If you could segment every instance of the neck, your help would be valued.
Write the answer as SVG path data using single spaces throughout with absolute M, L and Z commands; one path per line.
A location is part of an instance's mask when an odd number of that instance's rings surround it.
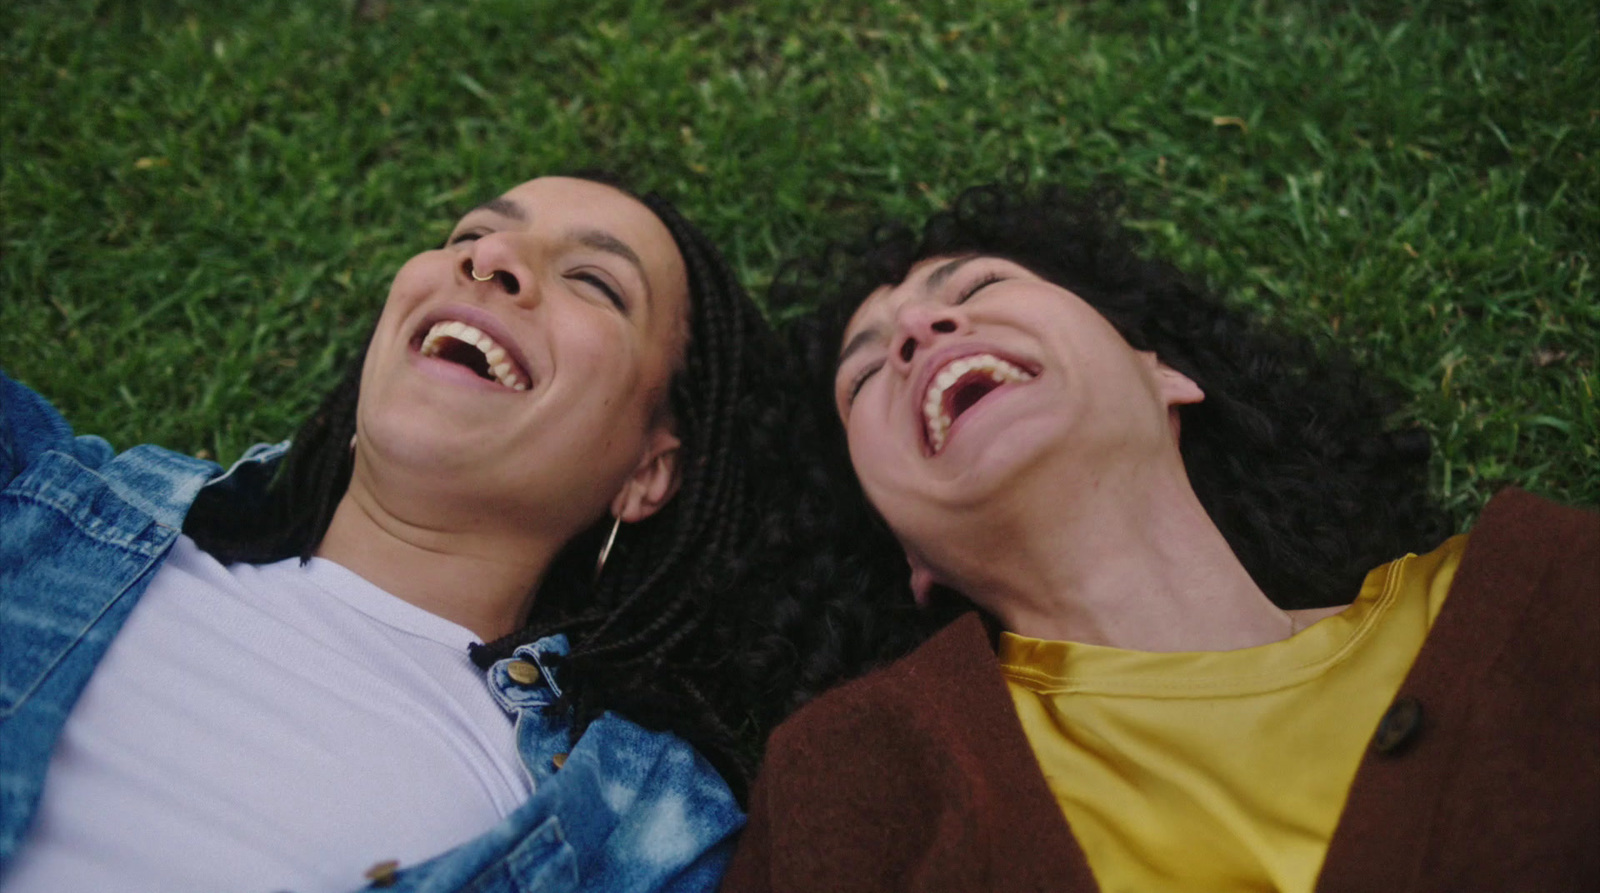
M 460 525 L 448 525 L 449 512 L 400 512 L 382 502 L 356 477 L 338 505 L 327 532 L 315 554 L 339 564 L 400 599 L 469 629 L 488 642 L 521 628 L 531 608 L 536 590 L 561 542 Z
M 969 543 L 940 575 L 996 613 L 1006 629 L 1023 636 L 1157 652 L 1235 650 L 1279 640 L 1295 633 L 1301 624 L 1269 601 L 1249 576 L 1200 504 L 1175 454 L 1171 468 L 1132 468 L 1125 476 L 1073 482 L 1070 495 L 1052 487 L 1016 488 L 1019 499 L 945 541 Z

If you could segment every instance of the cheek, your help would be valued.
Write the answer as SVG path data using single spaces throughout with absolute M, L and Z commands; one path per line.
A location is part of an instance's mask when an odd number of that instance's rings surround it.
M 602 318 L 596 312 L 581 308 L 551 319 L 552 333 L 559 345 L 560 358 L 595 384 L 638 379 L 640 357 L 615 321 Z
M 386 305 L 401 302 L 412 302 L 421 294 L 437 286 L 440 272 L 444 266 L 436 256 L 439 252 L 425 252 L 409 259 L 396 273 L 391 282 Z
M 365 402 L 369 389 L 380 384 L 383 377 L 380 370 L 385 368 L 408 348 L 411 333 L 405 330 L 412 312 L 431 291 L 428 280 L 429 268 L 423 261 L 426 255 L 420 255 L 405 263 L 393 279 L 367 345 L 361 384 L 361 402 Z
M 566 377 L 565 387 L 569 389 L 576 409 L 612 434 L 643 427 L 651 417 L 655 404 L 664 398 L 671 372 L 664 358 L 655 356 L 631 339 L 626 324 L 580 309 L 564 318 L 551 320 L 557 339 L 558 378 Z
M 425 298 L 437 289 L 435 264 L 427 263 L 429 254 L 415 256 L 400 268 L 392 280 L 379 317 L 374 338 L 375 343 L 384 333 L 394 333 L 403 323 L 405 317 Z
M 896 491 L 900 489 L 896 472 L 904 464 L 896 462 L 884 431 L 876 429 L 866 420 L 860 420 L 847 428 L 847 443 L 851 462 L 858 480 L 869 499 L 880 512 L 884 512 L 885 502 L 893 502 Z

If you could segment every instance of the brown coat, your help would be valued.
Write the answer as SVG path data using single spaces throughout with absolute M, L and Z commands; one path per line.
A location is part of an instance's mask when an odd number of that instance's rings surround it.
M 1600 517 L 1508 490 L 1492 501 L 1470 539 L 1446 604 L 1361 764 L 1318 883 L 1318 891 L 1600 891 Z M 723 891 L 1096 891 L 1089 868 L 1034 760 L 982 625 L 969 614 L 898 663 L 827 694 L 788 719 L 774 734 L 752 795 L 750 822 L 722 887 Z

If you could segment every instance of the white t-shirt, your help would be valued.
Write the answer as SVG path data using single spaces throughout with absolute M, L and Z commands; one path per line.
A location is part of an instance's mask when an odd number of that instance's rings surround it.
M 483 674 L 467 658 L 472 632 L 388 594 L 327 559 L 223 566 L 183 536 L 108 651 L 72 712 L 54 749 L 34 826 L 4 879 L 5 893 L 61 893 L 65 891 L 333 891 L 360 888 L 368 867 L 391 858 L 410 865 L 476 837 L 526 801 L 534 786 L 516 751 L 512 720 L 493 700 Z

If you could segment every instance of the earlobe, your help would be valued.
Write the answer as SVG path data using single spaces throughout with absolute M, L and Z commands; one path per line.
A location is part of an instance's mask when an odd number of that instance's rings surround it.
M 1190 377 L 1157 360 L 1156 371 L 1160 391 L 1168 407 L 1202 403 L 1206 397 L 1203 391 Z
M 932 588 L 936 583 L 932 571 L 923 563 L 908 551 L 906 557 L 911 570 L 910 579 L 910 586 L 915 604 L 920 608 L 926 608 Z
M 652 516 L 676 495 L 681 479 L 679 472 L 678 459 L 681 442 L 668 428 L 660 427 L 652 433 L 650 442 L 641 460 L 612 503 L 612 515 L 626 523 L 636 523 Z

